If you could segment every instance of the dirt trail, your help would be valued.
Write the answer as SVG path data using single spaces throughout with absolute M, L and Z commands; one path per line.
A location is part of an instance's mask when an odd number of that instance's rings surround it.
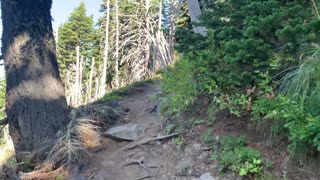
M 89 168 L 86 172 L 92 175 L 90 179 L 101 180 L 138 180 L 142 179 L 155 180 L 171 180 L 175 179 L 188 180 L 199 179 L 201 174 L 208 171 L 210 167 L 205 161 L 209 155 L 206 151 L 201 149 L 201 145 L 198 143 L 193 143 L 186 146 L 183 151 L 177 150 L 171 139 L 160 142 L 153 142 L 143 145 L 142 145 L 130 150 L 122 150 L 120 149 L 130 142 L 120 142 L 105 138 L 105 150 L 91 154 Z M 131 123 L 139 123 L 145 125 L 147 128 L 143 136 L 149 136 L 157 134 L 164 134 L 161 128 L 162 122 L 159 115 L 156 113 L 149 113 L 148 108 L 155 104 L 149 102 L 150 97 L 155 96 L 160 90 L 158 84 L 146 84 L 140 89 L 141 91 L 124 98 L 121 102 L 124 107 L 128 107 L 130 110 L 126 116 L 127 121 Z M 141 164 L 140 164 L 136 161 L 141 161 Z

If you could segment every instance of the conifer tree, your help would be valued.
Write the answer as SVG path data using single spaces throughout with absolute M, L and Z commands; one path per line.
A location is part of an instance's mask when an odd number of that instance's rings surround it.
M 80 55 L 89 58 L 93 56 L 94 43 L 93 42 L 95 32 L 94 27 L 93 17 L 86 14 L 85 4 L 82 2 L 71 14 L 66 23 L 65 23 L 59 27 L 58 48 L 58 59 L 60 67 L 62 71 L 62 78 L 65 74 L 65 71 L 69 69 L 71 64 L 75 63 L 76 59 L 76 46 L 80 45 Z
M 61 75 L 65 86 L 66 90 L 67 99 L 69 103 L 74 102 L 73 105 L 78 103 L 74 101 L 82 101 L 82 99 L 79 99 L 82 90 L 79 84 L 85 84 L 81 78 L 76 81 L 76 75 L 89 79 L 89 67 L 84 66 L 91 62 L 92 58 L 94 58 L 98 52 L 96 43 L 96 39 L 94 26 L 93 17 L 86 14 L 85 4 L 82 2 L 71 14 L 66 23 L 65 23 L 59 27 L 58 46 L 57 45 L 58 55 L 58 62 L 60 66 Z M 76 51 L 78 45 L 81 58 L 83 60 L 81 65 L 76 66 L 77 55 Z M 84 67 L 82 73 L 86 73 L 88 75 L 78 74 L 74 72 L 79 72 L 78 67 Z

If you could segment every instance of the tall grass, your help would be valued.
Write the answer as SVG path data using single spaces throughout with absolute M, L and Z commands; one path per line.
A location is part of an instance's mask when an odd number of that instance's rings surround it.
M 320 45 L 314 45 L 314 47 L 309 51 L 305 53 L 301 56 L 301 64 L 294 70 L 290 72 L 282 79 L 282 83 L 280 87 L 280 92 L 294 100 L 298 100 L 304 103 L 308 98 L 312 97 L 316 97 L 320 91 Z

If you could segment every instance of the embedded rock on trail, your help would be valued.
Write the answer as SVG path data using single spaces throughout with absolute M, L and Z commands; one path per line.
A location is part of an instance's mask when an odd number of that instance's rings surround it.
M 104 134 L 105 136 L 110 137 L 114 139 L 132 141 L 137 140 L 140 135 L 144 132 L 146 128 L 143 125 L 139 124 L 135 124 L 129 123 L 129 124 L 118 126 L 108 129 Z
M 200 176 L 200 180 L 216 180 L 214 177 L 213 178 L 210 172 L 208 172 Z

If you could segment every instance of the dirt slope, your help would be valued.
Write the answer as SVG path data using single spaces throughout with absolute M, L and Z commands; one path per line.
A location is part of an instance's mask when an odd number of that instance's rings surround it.
M 135 180 L 146 179 L 169 180 L 177 179 L 186 180 L 199 179 L 200 175 L 210 170 L 210 164 L 207 162 L 209 154 L 200 144 L 195 141 L 191 144 L 187 144 L 183 150 L 177 150 L 176 145 L 172 144 L 172 139 L 154 142 L 139 146 L 130 150 L 123 150 L 123 147 L 129 144 L 131 142 L 118 142 L 104 137 L 104 150 L 95 153 L 91 153 L 89 167 L 84 169 L 83 174 L 86 174 L 89 179 L 102 180 Z M 145 125 L 147 128 L 143 136 L 147 137 L 151 137 L 152 135 L 163 134 L 163 130 L 161 128 L 163 122 L 160 120 L 160 116 L 155 113 L 149 113 L 149 109 L 155 104 L 149 102 L 150 97 L 155 96 L 159 91 L 159 85 L 155 84 L 146 84 L 136 93 L 121 100 L 123 107 L 128 107 L 130 110 L 126 116 L 126 121 L 133 123 L 139 123 Z M 139 160 L 141 164 L 138 163 Z

